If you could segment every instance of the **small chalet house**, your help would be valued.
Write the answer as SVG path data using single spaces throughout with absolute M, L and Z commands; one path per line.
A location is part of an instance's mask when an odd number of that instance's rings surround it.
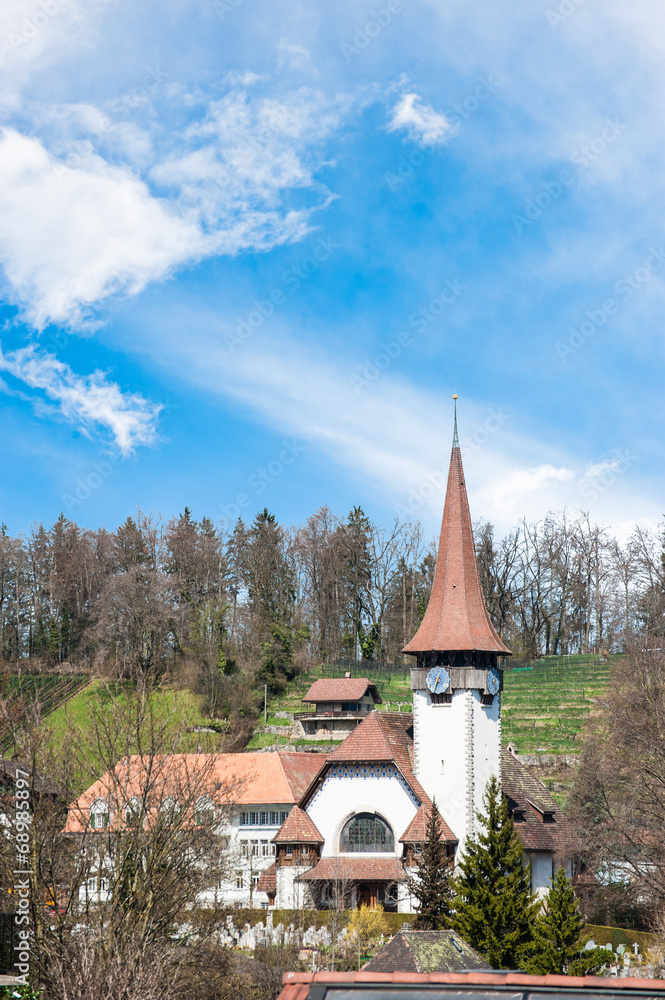
M 377 688 L 368 678 L 345 678 L 318 680 L 311 686 L 303 699 L 303 704 L 314 704 L 314 710 L 295 714 L 295 720 L 300 721 L 306 735 L 322 735 L 347 734 L 352 731 L 375 706 L 383 702 Z
M 235 883 L 216 888 L 230 901 L 282 907 L 335 907 L 341 898 L 352 905 L 382 903 L 387 910 L 410 912 L 414 908 L 407 887 L 410 870 L 425 841 L 427 818 L 435 798 L 442 817 L 440 831 L 452 866 L 468 838 L 475 838 L 486 786 L 492 775 L 499 779 L 531 865 L 532 889 L 545 894 L 557 866 L 568 863 L 566 826 L 551 795 L 510 752 L 501 747 L 501 698 L 505 657 L 512 655 L 493 626 L 484 604 L 479 578 L 456 421 L 432 593 L 420 627 L 403 652 L 415 658 L 411 671 L 413 715 L 372 710 L 381 702 L 377 690 L 367 679 L 318 680 L 304 700 L 316 706 L 304 723 L 329 727 L 338 722 L 354 726 L 344 741 L 328 756 L 303 753 L 255 753 L 220 755 L 215 764 L 218 785 L 207 807 L 234 855 Z M 128 808 L 128 800 L 109 801 L 107 775 L 81 797 L 72 815 L 83 816 L 93 829 L 112 821 L 114 811 Z M 224 790 L 232 787 L 233 791 L 224 813 Z

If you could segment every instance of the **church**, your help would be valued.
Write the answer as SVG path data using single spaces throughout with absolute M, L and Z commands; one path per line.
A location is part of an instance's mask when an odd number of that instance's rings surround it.
M 441 835 L 452 863 L 475 832 L 487 782 L 493 775 L 499 779 L 531 866 L 533 891 L 546 893 L 556 867 L 562 864 L 571 872 L 566 850 L 566 825 L 551 794 L 518 760 L 513 748 L 503 749 L 501 742 L 501 700 L 504 658 L 512 654 L 494 629 L 485 606 L 479 580 L 471 520 L 455 418 L 453 441 L 431 599 L 419 629 L 402 652 L 415 658 L 411 671 L 413 715 L 371 711 L 327 759 L 274 838 L 276 861 L 262 876 L 258 885 L 279 908 L 307 904 L 316 907 L 330 906 L 337 887 L 342 886 L 354 905 L 380 903 L 388 910 L 410 912 L 414 907 L 406 886 L 410 870 L 425 841 L 428 815 L 434 798 L 442 817 Z
M 492 626 L 481 590 L 456 420 L 431 598 L 418 631 L 402 652 L 412 658 L 413 714 L 384 712 L 375 707 L 380 698 L 366 678 L 316 683 L 310 698 L 322 712 L 329 703 L 354 708 L 357 716 L 343 742 L 329 755 L 286 752 L 221 754 L 214 761 L 217 790 L 227 788 L 241 777 L 239 797 L 225 810 L 212 792 L 200 808 L 227 842 L 234 858 L 232 879 L 211 889 L 212 898 L 232 904 L 284 908 L 329 908 L 343 899 L 350 906 L 382 904 L 387 911 L 410 912 L 415 908 L 406 884 L 425 841 L 428 816 L 434 799 L 442 817 L 440 832 L 453 867 L 467 838 L 475 835 L 486 786 L 492 776 L 499 778 L 530 866 L 533 891 L 546 893 L 556 868 L 563 864 L 570 875 L 566 823 L 550 793 L 501 741 L 501 703 L 504 659 L 512 654 Z M 114 801 L 123 783 L 111 772 L 92 785 L 71 808 L 65 831 L 79 835 L 126 823 L 127 803 Z M 102 898 L 105 888 L 91 879 L 90 891 Z M 131 760 L 117 763 L 116 769 L 131 766 Z M 174 770 L 187 762 L 170 761 Z

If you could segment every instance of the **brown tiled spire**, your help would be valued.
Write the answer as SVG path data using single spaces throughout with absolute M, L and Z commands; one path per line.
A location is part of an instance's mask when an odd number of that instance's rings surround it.
M 403 652 L 412 654 L 434 651 L 486 651 L 510 656 L 510 651 L 496 633 L 486 609 L 479 581 L 472 527 L 457 432 L 456 414 L 454 435 L 434 580 L 430 600 L 422 622 L 415 636 L 405 647 Z

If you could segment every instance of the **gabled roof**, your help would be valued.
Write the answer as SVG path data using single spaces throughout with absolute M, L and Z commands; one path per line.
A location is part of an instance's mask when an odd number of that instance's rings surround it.
M 430 819 L 431 813 L 431 804 L 428 802 L 421 805 L 410 823 L 400 838 L 400 842 L 407 843 L 423 843 L 427 841 L 427 825 Z M 447 834 L 450 832 L 444 819 L 440 817 L 439 827 L 440 837 L 445 841 L 451 839 Z
M 571 831 L 570 825 L 562 815 L 559 806 L 547 789 L 515 755 L 506 749 L 502 749 L 501 767 L 503 792 L 508 798 L 508 804 L 511 811 L 520 810 L 524 815 L 524 822 L 516 823 L 515 828 L 527 851 L 539 851 L 550 852 L 565 856 L 570 852 Z M 544 813 L 553 813 L 554 823 L 543 823 Z
M 428 973 L 433 972 L 457 972 L 471 969 L 478 970 L 490 970 L 491 966 L 469 945 L 452 930 L 441 931 L 400 931 L 363 967 L 363 971 L 387 973 L 398 972 Z
M 324 840 L 310 816 L 298 806 L 294 806 L 277 833 L 271 840 L 275 843 L 304 843 L 323 844 Z
M 304 702 L 358 701 L 368 692 L 377 704 L 382 702 L 378 689 L 368 678 L 331 678 L 317 680 L 311 686 L 302 700 Z
M 415 636 L 402 650 L 406 653 L 437 651 L 489 651 L 510 656 L 510 651 L 496 633 L 486 609 L 479 581 L 471 519 L 465 483 L 460 449 L 458 443 L 456 422 L 432 592 L 425 615 Z
M 308 799 L 325 776 L 328 769 L 337 762 L 392 762 L 398 769 L 420 803 L 430 806 L 430 799 L 413 772 L 412 750 L 413 744 L 413 718 L 411 713 L 395 713 L 376 711 L 369 714 L 329 756 L 300 803 L 301 807 L 306 807 Z M 456 842 L 457 838 L 442 818 L 442 835 L 446 841 Z

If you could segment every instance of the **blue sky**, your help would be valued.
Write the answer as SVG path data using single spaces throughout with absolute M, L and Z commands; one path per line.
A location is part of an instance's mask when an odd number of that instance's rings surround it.
M 297 523 L 325 503 L 341 514 L 357 503 L 380 521 L 419 517 L 432 532 L 439 519 L 451 437 L 451 393 L 458 392 L 460 432 L 473 514 L 505 530 L 520 517 L 540 518 L 550 509 L 584 510 L 623 536 L 635 522 L 654 527 L 663 514 L 663 315 L 665 263 L 664 9 L 653 0 L 558 0 L 554 2 L 340 2 L 328 5 L 282 0 L 144 0 L 5 0 L 0 13 L 0 134 L 0 517 L 14 534 L 64 512 L 84 525 L 114 527 L 137 508 L 171 517 L 188 504 L 196 517 L 250 518 L 266 504 L 283 524 Z

